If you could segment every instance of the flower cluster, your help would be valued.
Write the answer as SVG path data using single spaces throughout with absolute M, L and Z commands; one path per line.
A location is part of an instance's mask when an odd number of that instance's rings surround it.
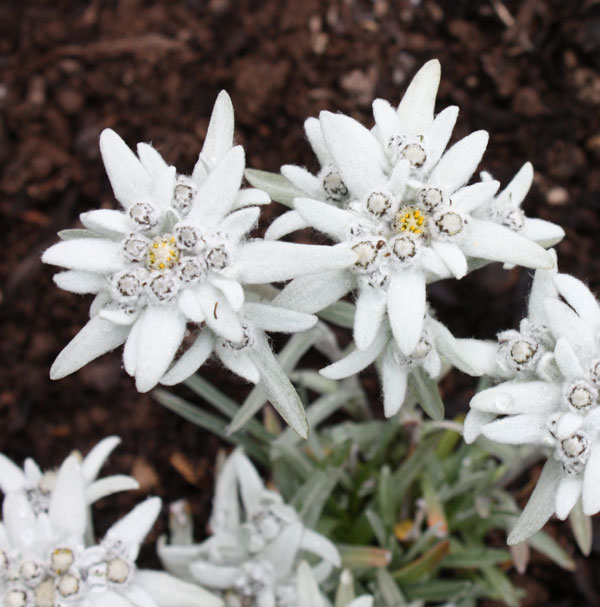
M 542 448 L 549 456 L 536 487 L 522 515 L 509 537 L 509 543 L 518 543 L 541 528 L 553 513 L 564 520 L 581 497 L 584 514 L 591 515 L 600 511 L 600 492 L 598 488 L 600 469 L 600 403 L 598 399 L 600 383 L 600 307 L 590 290 L 580 281 L 566 274 L 543 273 L 535 277 L 530 300 L 528 317 L 521 322 L 520 331 L 505 331 L 498 336 L 497 371 L 489 374 L 504 379 L 502 383 L 476 394 L 471 403 L 471 410 L 465 424 L 465 439 L 472 442 L 479 432 L 491 440 L 515 445 L 528 444 Z
M 107 129 L 100 136 L 100 150 L 115 196 L 124 210 L 103 209 L 84 213 L 80 218 L 86 229 L 62 232 L 63 241 L 46 250 L 42 261 L 67 268 L 54 277 L 58 286 L 76 293 L 97 294 L 90 310 L 90 321 L 60 354 L 51 369 L 51 378 L 62 378 L 106 352 L 124 343 L 123 360 L 126 372 L 135 377 L 138 391 L 146 392 L 160 381 L 171 386 L 194 373 L 214 350 L 224 365 L 250 382 L 264 381 L 267 393 L 282 415 L 301 434 L 307 434 L 303 409 L 291 385 L 275 361 L 263 331 L 299 332 L 314 325 L 316 317 L 276 305 L 247 290 L 247 286 L 286 280 L 301 275 L 342 267 L 354 261 L 355 253 L 339 248 L 247 239 L 259 216 L 259 206 L 271 201 L 265 192 L 255 189 L 240 189 L 245 163 L 243 148 L 233 145 L 233 109 L 228 95 L 222 92 L 217 100 L 202 152 L 191 176 L 178 175 L 149 144 L 139 143 L 136 156 L 115 132 Z M 181 354 L 182 343 L 189 332 L 189 347 Z
M 101 464 L 119 439 L 111 438 L 101 442 L 82 462 L 78 453 L 70 455 L 56 472 L 41 473 L 31 459 L 26 462 L 26 474 L 19 475 L 20 470 L 3 456 L 0 474 L 5 495 L 0 526 L 0 590 L 2 605 L 6 607 L 63 607 L 67 605 L 93 607 L 167 607 L 175 605 L 182 607 L 221 607 L 222 601 L 201 588 L 185 583 L 162 572 L 138 570 L 135 563 L 141 543 L 160 512 L 161 502 L 158 498 L 147 499 L 109 529 L 102 541 L 97 544 L 90 537 L 88 504 L 103 495 L 138 485 L 130 478 L 128 487 L 124 481 L 130 477 L 109 477 L 92 483 Z
M 301 602 L 297 587 L 296 572 L 302 552 L 311 553 L 321 559 L 312 571 L 318 581 L 323 581 L 334 567 L 340 567 L 340 557 L 334 545 L 321 535 L 304 526 L 293 507 L 285 504 L 279 494 L 266 488 L 250 460 L 238 449 L 225 461 L 218 477 L 210 524 L 213 535 L 201 544 L 191 544 L 191 530 L 180 505 L 175 511 L 170 545 L 164 537 L 159 543 L 159 555 L 166 569 L 184 580 L 194 581 L 213 591 L 219 592 L 224 599 L 226 607 L 295 607 L 314 603 Z M 186 538 L 184 543 L 174 543 L 175 538 Z M 188 526 L 188 531 L 182 531 L 181 526 Z

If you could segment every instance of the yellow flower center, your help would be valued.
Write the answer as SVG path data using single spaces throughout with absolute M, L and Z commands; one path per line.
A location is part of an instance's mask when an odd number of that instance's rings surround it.
M 154 270 L 163 270 L 172 268 L 178 261 L 180 256 L 180 252 L 176 245 L 176 241 L 174 236 L 167 235 L 167 236 L 156 238 L 148 250 L 148 257 L 147 261 L 149 269 Z
M 428 220 L 427 216 L 418 208 L 409 206 L 405 206 L 399 210 L 394 220 L 393 227 L 397 234 L 407 233 L 411 233 L 417 236 L 425 236 L 427 232 Z

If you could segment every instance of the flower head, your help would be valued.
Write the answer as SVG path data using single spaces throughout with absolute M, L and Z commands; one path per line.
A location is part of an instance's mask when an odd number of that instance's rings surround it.
M 466 185 L 480 162 L 488 141 L 486 131 L 477 131 L 460 140 L 445 152 L 457 115 L 457 108 L 451 106 L 434 117 L 434 104 L 440 76 L 439 61 L 430 61 L 422 67 L 409 86 L 397 109 L 379 98 L 373 102 L 375 126 L 371 131 L 348 116 L 323 111 L 320 116 L 321 138 L 311 134 L 321 157 L 331 158 L 347 192 L 343 203 L 332 204 L 331 197 L 323 197 L 305 170 L 283 167 L 282 172 L 304 196 L 294 198 L 295 215 L 282 217 L 270 230 L 269 237 L 280 236 L 297 223 L 294 217 L 329 236 L 333 241 L 355 253 L 355 261 L 344 269 L 294 280 L 275 301 L 279 304 L 307 312 L 316 312 L 350 291 L 356 291 L 355 342 L 359 350 L 366 350 L 372 343 L 382 322 L 387 317 L 398 348 L 404 356 L 411 356 L 421 338 L 426 310 L 426 284 L 447 277 L 462 278 L 469 270 L 469 262 L 482 259 L 532 267 L 551 268 L 554 263 L 551 255 L 529 238 L 487 217 L 477 217 L 475 210 L 495 196 L 499 183 L 491 180 Z
M 124 343 L 123 361 L 126 372 L 135 377 L 138 391 L 148 391 L 164 378 L 167 384 L 187 378 L 209 357 L 215 343 L 227 345 L 217 353 L 229 368 L 256 383 L 263 376 L 256 361 L 245 364 L 232 351 L 251 351 L 253 342 L 269 348 L 262 334 L 253 339 L 254 327 L 288 331 L 302 330 L 317 320 L 278 308 L 271 323 L 263 320 L 270 315 L 245 305 L 250 285 L 287 280 L 297 276 L 343 267 L 354 260 L 355 254 L 347 249 L 247 239 L 258 220 L 260 204 L 269 203 L 269 196 L 257 189 L 240 189 L 245 163 L 243 148 L 233 145 L 233 109 L 228 95 L 222 91 L 217 100 L 203 149 L 191 176 L 180 175 L 148 144 L 138 144 L 137 157 L 115 132 L 107 129 L 100 136 L 100 148 L 113 191 L 123 210 L 95 210 L 80 216 L 87 232 L 63 233 L 65 240 L 49 248 L 42 261 L 67 268 L 55 276 L 56 284 L 75 293 L 96 293 L 89 322 L 65 348 L 52 366 L 51 377 L 55 379 L 68 375 L 100 355 Z M 274 401 L 284 416 L 302 434 L 307 433 L 300 403 L 288 382 Z M 184 338 L 189 331 L 195 337 L 189 350 L 179 357 Z M 270 357 L 259 347 L 261 360 Z M 291 398 L 281 403 L 283 393 Z
M 209 607 L 220 607 L 220 600 L 199 588 L 182 583 L 159 572 L 140 572 L 135 564 L 141 542 L 152 526 L 162 505 L 158 498 L 152 498 L 139 505 L 129 514 L 110 528 L 102 542 L 93 545 L 86 541 L 86 528 L 88 515 L 85 482 L 79 458 L 71 454 L 56 473 L 56 480 L 47 512 L 35 512 L 26 492 L 14 491 L 6 495 L 3 506 L 3 521 L 0 527 L 0 590 L 3 605 L 10 607 L 63 607 L 67 604 L 77 606 L 106 607 L 118 604 L 127 607 L 142 604 L 154 606 L 173 604 L 160 599 L 156 591 L 157 581 L 172 586 L 174 594 L 179 596 L 181 606 L 205 605 Z
M 241 451 L 237 450 L 227 459 L 218 477 L 212 516 L 210 522 L 213 535 L 201 544 L 167 544 L 164 538 L 159 544 L 159 554 L 166 569 L 184 579 L 198 582 L 205 587 L 221 593 L 227 607 L 236 607 L 241 605 L 291 607 L 299 604 L 294 579 L 295 571 L 301 552 L 310 552 L 323 560 L 319 569 L 321 576 L 327 576 L 333 566 L 340 566 L 340 558 L 337 549 L 329 540 L 304 526 L 293 508 L 285 504 L 279 494 L 266 488 L 252 464 Z
M 598 372 L 600 357 L 600 306 L 586 286 L 572 276 L 559 274 L 552 280 L 557 294 L 544 300 L 544 330 L 540 339 L 514 341 L 519 359 L 530 357 L 530 365 L 519 369 L 519 364 L 513 365 L 513 376 L 507 381 L 478 393 L 471 401 L 472 415 L 470 435 L 465 437 L 472 441 L 478 430 L 489 439 L 502 443 L 535 445 L 545 450 L 549 456 L 537 485 L 522 515 L 509 537 L 509 543 L 519 542 L 536 532 L 554 512 L 563 520 L 581 497 L 584 513 L 590 515 L 600 511 L 599 471 L 600 467 L 600 409 Z M 537 359 L 536 347 L 544 349 L 544 354 Z

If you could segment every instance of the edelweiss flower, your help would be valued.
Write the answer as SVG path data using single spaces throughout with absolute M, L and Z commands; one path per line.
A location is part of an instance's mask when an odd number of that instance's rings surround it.
M 302 561 L 298 567 L 297 578 L 297 592 L 298 598 L 297 607 L 328 607 L 329 603 L 322 595 L 312 569 L 305 561 Z M 365 595 L 355 598 L 352 575 L 348 570 L 344 570 L 340 577 L 340 583 L 336 597 L 342 597 L 336 603 L 336 607 L 372 607 L 374 600 L 372 596 Z
M 341 565 L 337 549 L 329 540 L 304 526 L 293 508 L 284 504 L 279 494 L 266 489 L 252 464 L 240 450 L 236 450 L 225 463 L 218 477 L 211 521 L 212 536 L 201 544 L 167 544 L 163 537 L 159 542 L 158 551 L 165 568 L 182 579 L 198 582 L 209 589 L 220 592 L 224 598 L 226 607 L 295 607 L 299 604 L 294 579 L 294 574 L 300 551 L 310 552 L 323 559 L 316 569 L 316 574 L 321 580 L 328 576 L 332 567 Z M 187 531 L 177 533 L 179 537 L 192 538 L 189 526 Z
M 153 524 L 162 505 L 158 498 L 150 499 L 139 505 L 123 519 L 111 527 L 100 544 L 86 547 L 84 537 L 88 514 L 83 477 L 78 457 L 73 455 L 66 459 L 57 473 L 55 487 L 50 498 L 48 512 L 35 513 L 25 493 L 13 492 L 6 495 L 3 506 L 3 522 L 0 526 L 0 590 L 4 607 L 63 607 L 67 605 L 93 607 L 204 607 L 219 607 L 223 602 L 198 587 L 183 583 L 163 573 L 137 570 L 135 564 L 141 542 Z
M 316 186 L 309 196 L 294 199 L 295 210 L 305 223 L 328 235 L 333 240 L 356 254 L 356 261 L 343 269 L 299 278 L 286 287 L 273 303 L 306 312 L 316 312 L 352 290 L 357 290 L 354 340 L 359 350 L 364 350 L 372 344 L 386 315 L 398 347 L 403 355 L 410 356 L 421 338 L 426 308 L 426 283 L 452 276 L 460 279 L 468 272 L 468 259 L 483 259 L 533 267 L 552 267 L 553 259 L 543 248 L 507 227 L 490 220 L 477 218 L 472 212 L 495 195 L 499 182 L 487 181 L 465 186 L 482 158 L 489 136 L 480 130 L 462 139 L 444 154 L 457 114 L 457 108 L 448 108 L 435 117 L 433 111 L 440 74 L 438 61 L 426 63 L 411 83 L 397 110 L 381 99 L 373 103 L 376 127 L 370 131 L 348 116 L 322 112 L 320 119 L 323 141 L 348 192 L 347 208 L 339 208 L 325 199 L 318 199 Z M 287 169 L 286 174 L 300 190 L 309 191 L 309 173 Z
M 564 231 L 560 226 L 538 218 L 527 218 L 520 207 L 531 186 L 533 179 L 533 166 L 527 161 L 503 191 L 474 210 L 473 216 L 494 221 L 545 247 L 553 246 L 564 238 Z M 482 181 L 492 181 L 492 176 L 486 172 L 481 172 Z
M 380 327 L 377 335 L 369 347 L 363 351 L 356 349 L 340 360 L 321 370 L 321 374 L 330 379 L 340 379 L 354 375 L 375 361 L 379 369 L 382 384 L 385 416 L 389 417 L 397 413 L 404 402 L 409 375 L 418 374 L 423 370 L 429 378 L 436 379 L 442 372 L 442 356 L 446 358 L 458 368 L 471 375 L 481 375 L 482 371 L 478 367 L 477 357 L 468 358 L 468 342 L 476 341 L 456 339 L 445 326 L 427 314 L 424 323 L 424 328 L 417 346 L 408 357 L 399 350 L 391 334 L 388 323 L 384 322 Z
M 4 455 L 0 453 L 0 489 L 6 495 L 22 491 L 26 496 L 32 509 L 35 514 L 47 513 L 55 487 L 57 478 L 57 470 L 42 471 L 33 459 L 26 459 L 22 470 Z M 99 472 L 111 453 L 120 442 L 120 438 L 112 436 L 99 442 L 81 462 L 80 470 L 85 490 L 85 498 L 88 506 L 100 499 L 117 492 L 138 489 L 139 485 L 134 478 L 124 475 L 114 475 L 97 480 Z
M 102 155 L 116 198 L 125 211 L 103 209 L 82 214 L 81 219 L 88 232 L 65 233 L 67 239 L 44 252 L 43 261 L 68 269 L 54 277 L 59 286 L 77 293 L 96 293 L 89 322 L 59 355 L 50 372 L 55 380 L 75 371 L 93 359 L 125 342 L 123 358 L 126 371 L 136 378 L 136 387 L 142 392 L 153 388 L 168 370 L 181 345 L 188 327 L 199 327 L 196 343 L 189 349 L 185 361 L 169 377 L 185 378 L 205 361 L 215 340 L 248 353 L 256 368 L 264 358 L 272 356 L 262 335 L 255 338 L 245 321 L 261 326 L 305 329 L 315 320 L 279 308 L 275 311 L 245 307 L 245 285 L 282 281 L 298 276 L 346 266 L 357 257 L 348 249 L 246 239 L 258 220 L 259 210 L 255 205 L 270 202 L 266 193 L 254 189 L 240 190 L 245 161 L 242 147 L 233 145 L 233 110 L 228 96 L 223 91 L 217 101 L 202 153 L 191 177 L 179 175 L 148 144 L 138 144 L 138 158 L 112 130 L 105 130 L 99 139 Z M 227 364 L 237 357 L 219 350 L 222 360 L 236 372 L 242 365 Z M 249 363 L 243 376 L 256 378 L 263 369 L 250 369 Z M 301 418 L 299 403 L 294 404 L 296 418 Z M 275 314 L 270 323 L 264 318 Z M 301 422 L 295 427 L 303 432 Z
M 489 439 L 504 443 L 537 445 L 546 449 L 552 454 L 545 465 L 537 485 L 523 513 L 509 537 L 509 543 L 516 543 L 525 539 L 541 528 L 553 513 L 564 520 L 581 496 L 584 514 L 593 515 L 600 510 L 600 403 L 598 399 L 600 384 L 600 307 L 592 294 L 583 283 L 571 276 L 562 274 L 555 277 L 554 282 L 559 294 L 565 301 L 553 296 L 545 300 L 545 318 L 550 336 L 555 342 L 554 349 L 543 356 L 537 366 L 537 377 L 531 375 L 505 382 L 475 395 L 471 402 L 472 409 L 490 416 L 492 420 L 481 427 L 481 432 Z

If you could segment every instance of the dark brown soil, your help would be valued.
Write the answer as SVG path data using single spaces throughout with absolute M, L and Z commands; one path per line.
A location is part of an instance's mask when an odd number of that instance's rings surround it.
M 181 0 L 163 3 L 138 0 L 34 0 L 0 3 L 0 208 L 5 244 L 0 258 L 2 338 L 0 377 L 0 450 L 19 462 L 30 454 L 46 466 L 57 465 L 72 447 L 86 451 L 103 436 L 116 433 L 125 440 L 107 469 L 132 473 L 141 479 L 144 491 L 103 501 L 97 507 L 102 529 L 150 491 L 168 500 L 191 496 L 201 531 L 210 505 L 213 461 L 219 442 L 138 393 L 122 370 L 118 352 L 100 359 L 72 377 L 53 384 L 47 377 L 52 359 L 84 323 L 90 300 L 59 291 L 52 282 L 53 269 L 40 265 L 40 252 L 56 240 L 56 230 L 76 226 L 79 212 L 100 206 L 112 207 L 115 203 L 98 154 L 98 135 L 105 126 L 114 128 L 130 143 L 150 141 L 183 172 L 191 170 L 203 139 L 212 103 L 222 87 L 231 93 L 237 113 L 237 139 L 246 146 L 249 166 L 276 171 L 281 162 L 315 165 L 302 133 L 303 119 L 324 109 L 339 110 L 368 122 L 374 95 L 396 101 L 416 69 L 427 59 L 438 56 L 444 69 L 438 108 L 457 103 L 461 108 L 455 138 L 482 127 L 492 133 L 484 166 L 505 183 L 527 159 L 536 167 L 536 183 L 526 205 L 528 213 L 563 224 L 568 236 L 558 247 L 561 269 L 585 279 L 600 292 L 600 5 L 595 1 L 533 0 L 472 2 L 417 0 Z M 490 337 L 499 329 L 514 325 L 522 313 L 529 282 L 528 272 L 491 267 L 452 285 L 438 284 L 431 299 L 457 334 Z M 528 590 L 527 606 L 598 606 L 599 545 L 591 557 L 572 576 L 543 561 L 515 581 Z M 451 407 L 464 411 L 472 384 L 458 378 L 444 384 Z M 567 526 L 556 529 L 574 553 Z

